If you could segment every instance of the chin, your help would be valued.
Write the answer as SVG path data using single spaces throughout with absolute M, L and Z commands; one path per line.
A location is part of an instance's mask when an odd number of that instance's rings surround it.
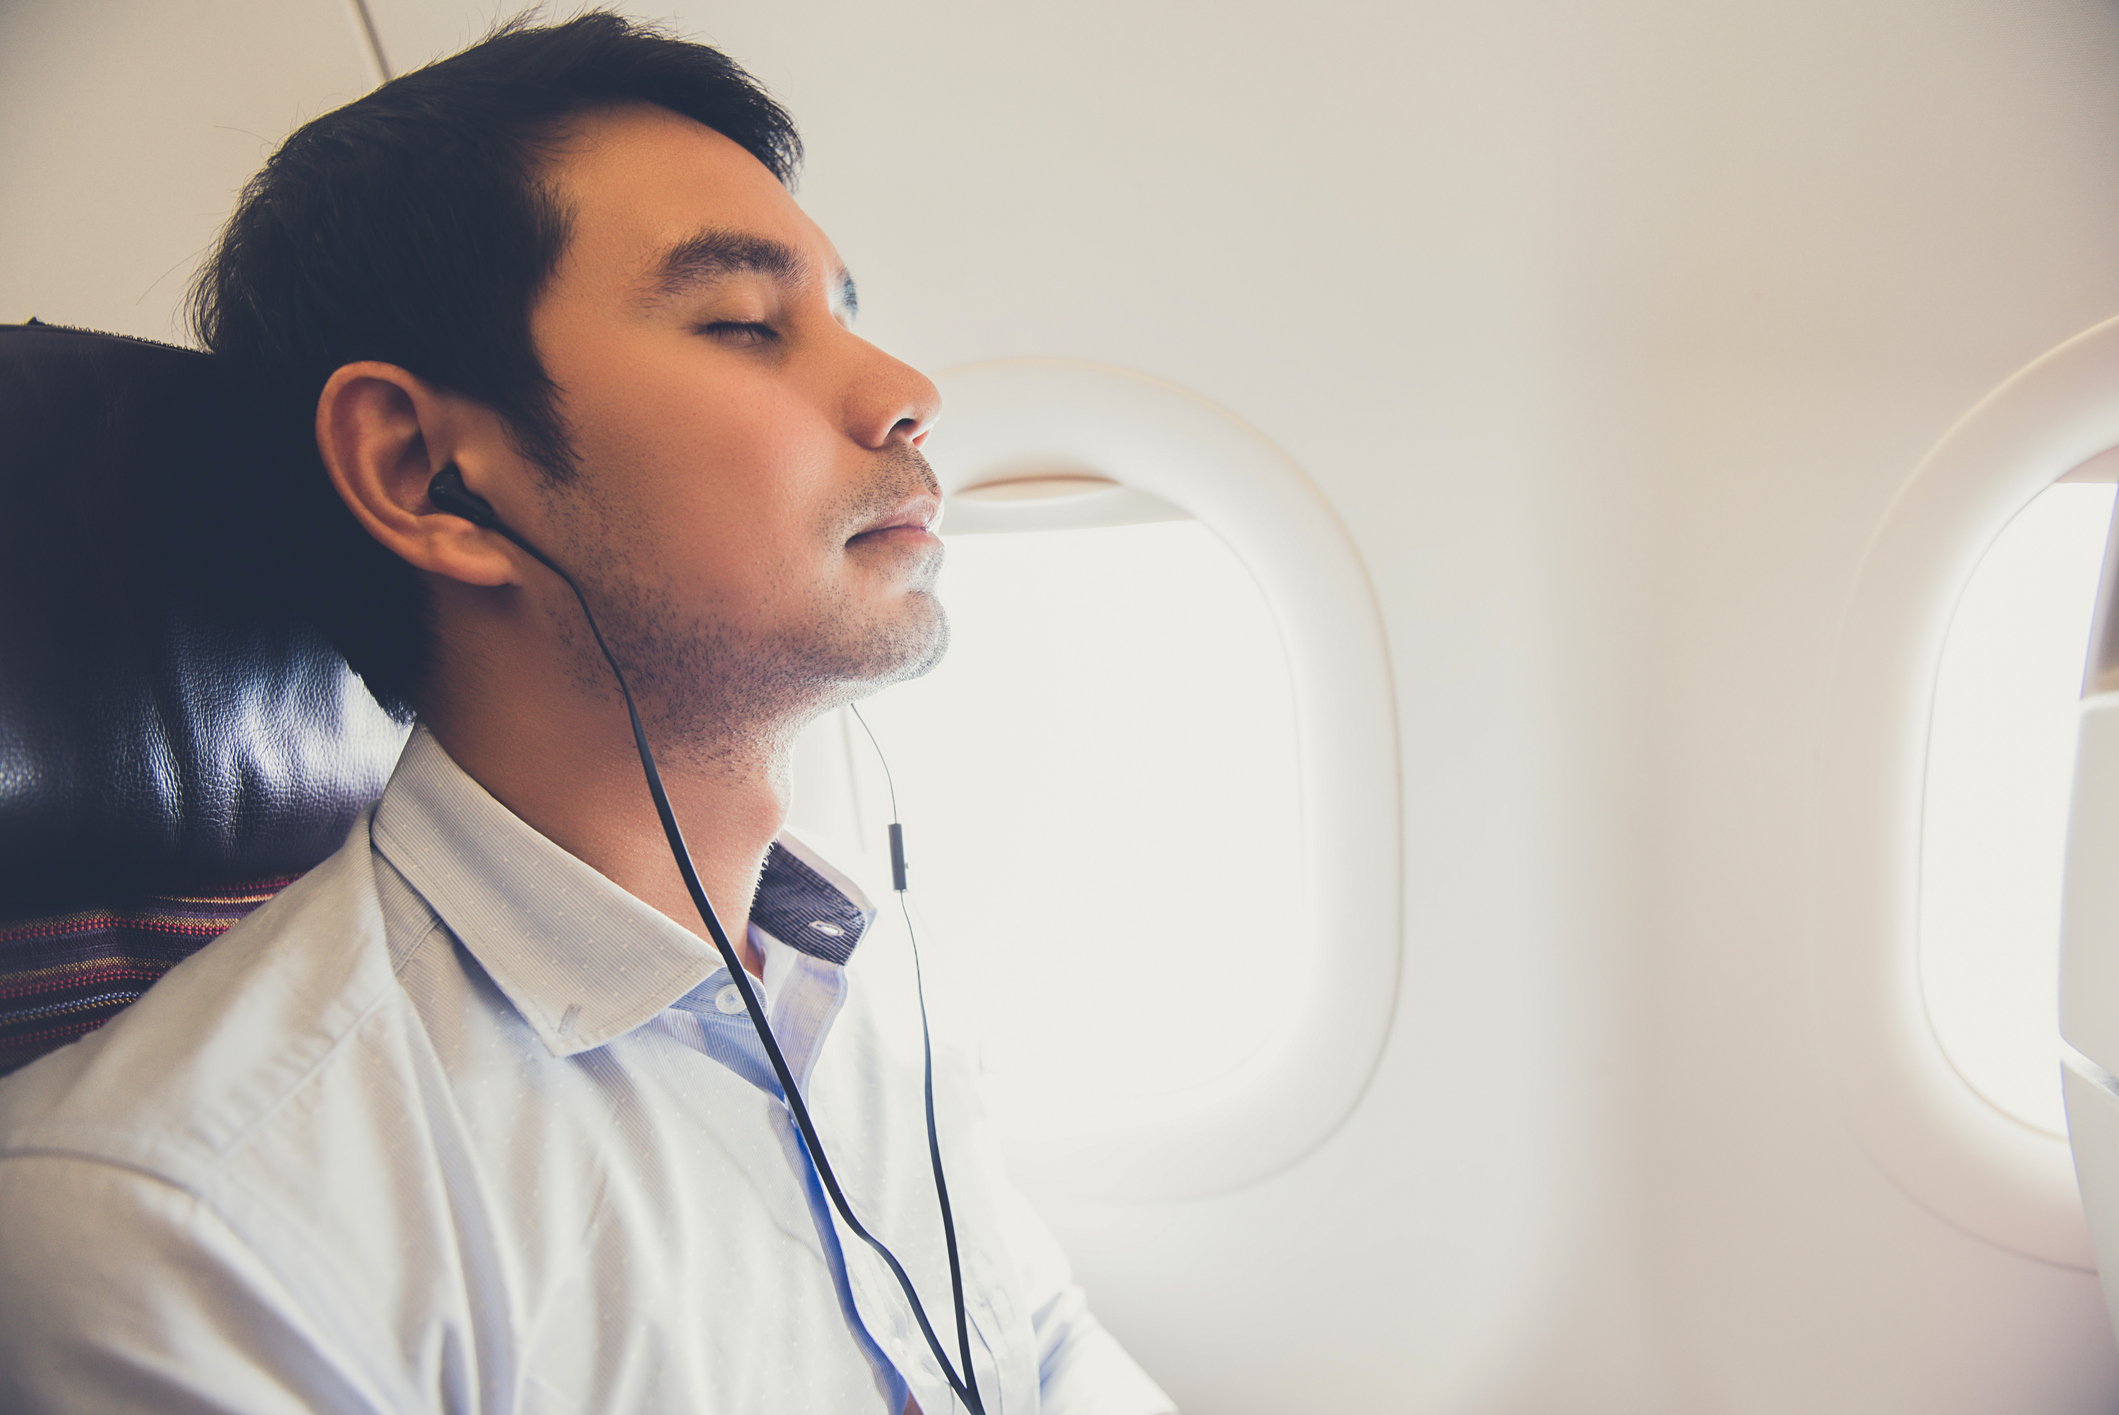
M 916 592 L 902 621 L 879 634 L 875 648 L 874 671 L 862 676 L 870 690 L 924 676 L 941 662 L 949 645 L 948 617 L 939 601 L 929 592 Z

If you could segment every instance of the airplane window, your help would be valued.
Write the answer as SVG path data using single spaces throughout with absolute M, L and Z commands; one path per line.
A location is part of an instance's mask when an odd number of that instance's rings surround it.
M 1360 558 L 1329 504 L 1283 451 L 1212 400 L 1147 374 L 1070 359 L 991 359 L 938 376 L 949 412 L 925 447 L 946 493 L 944 594 L 954 624 L 951 652 L 934 674 L 876 695 L 863 709 L 889 754 L 908 838 L 913 894 L 940 1024 L 979 1044 L 1000 1139 L 1015 1169 L 1047 1191 L 1134 1201 L 1221 1192 L 1279 1170 L 1334 1134 L 1361 1095 L 1391 1030 L 1403 952 L 1403 836 L 1396 698 L 1377 605 Z M 796 742 L 790 824 L 830 843 L 881 846 L 888 805 L 880 769 L 849 712 L 823 718 Z M 881 988 L 910 988 L 884 949 L 869 975 Z
M 1923 807 L 1918 934 L 1920 980 L 1931 1023 L 1950 1061 L 1976 1091 L 2012 1117 L 2058 1137 L 2066 1134 L 2057 1060 L 2058 951 L 2062 866 L 2079 694 L 2102 553 L 2114 497 L 2113 485 L 2063 482 L 2044 491 L 2011 521 L 1982 559 L 1951 619 L 1936 683 Z
M 862 709 L 888 752 L 904 819 L 931 977 L 951 980 L 956 1015 L 976 1021 L 987 1082 L 1003 1110 L 1050 1134 L 1081 1128 L 1113 1099 L 1176 1093 L 1233 1072 L 1271 1037 L 1288 987 L 1283 962 L 1301 931 L 1301 809 L 1292 685 L 1274 617 L 1242 562 L 1206 525 L 1187 517 L 1140 524 L 951 535 L 942 589 L 953 627 L 949 656 L 929 677 L 882 692 Z M 861 775 L 865 743 L 848 754 L 862 788 L 861 814 L 873 818 L 880 784 Z

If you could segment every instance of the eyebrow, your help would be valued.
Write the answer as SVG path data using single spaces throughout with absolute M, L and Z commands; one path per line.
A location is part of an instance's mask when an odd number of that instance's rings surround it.
M 763 274 L 784 285 L 805 285 L 812 274 L 809 260 L 800 252 L 783 242 L 738 231 L 708 230 L 697 233 L 669 248 L 654 262 L 643 285 L 656 301 L 674 299 L 737 274 Z M 857 290 L 851 275 L 842 268 L 833 273 L 841 306 L 850 317 L 858 312 Z

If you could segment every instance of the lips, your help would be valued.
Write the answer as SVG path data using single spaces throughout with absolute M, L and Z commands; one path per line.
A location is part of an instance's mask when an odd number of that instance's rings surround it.
M 939 518 L 941 506 L 940 498 L 925 492 L 906 499 L 891 510 L 863 527 L 849 538 L 849 544 L 870 537 L 878 537 L 894 531 L 931 535 L 934 522 Z

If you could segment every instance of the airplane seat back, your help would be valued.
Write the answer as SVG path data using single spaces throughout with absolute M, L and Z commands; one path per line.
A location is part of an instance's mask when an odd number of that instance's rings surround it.
M 211 357 L 175 347 L 34 323 L 0 328 L 0 567 L 0 904 L 0 1071 L 10 1070 L 101 1025 L 168 969 L 333 850 L 385 782 L 403 735 L 320 636 L 284 613 L 285 597 L 262 568 L 255 514 L 217 489 L 212 460 L 258 455 L 229 413 Z

